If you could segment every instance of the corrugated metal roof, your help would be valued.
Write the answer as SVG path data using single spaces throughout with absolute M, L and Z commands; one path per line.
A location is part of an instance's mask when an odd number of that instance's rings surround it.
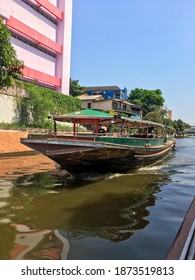
M 84 91 L 101 91 L 116 90 L 122 90 L 117 86 L 93 86 L 95 87 L 91 86 L 93 87 L 84 87 Z
M 83 101 L 88 100 L 94 100 L 92 101 L 97 100 L 104 100 L 103 96 L 100 94 L 98 95 L 91 95 L 93 96 L 87 95 L 83 95 L 76 97 Z

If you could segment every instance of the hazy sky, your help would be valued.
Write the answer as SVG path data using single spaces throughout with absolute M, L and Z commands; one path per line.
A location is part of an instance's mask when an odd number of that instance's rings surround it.
M 173 111 L 173 119 L 181 119 L 186 122 L 195 126 L 195 0 L 80 0 L 73 0 L 72 52 L 71 57 L 71 78 L 79 81 L 80 85 L 85 86 L 100 86 L 117 85 L 121 88 L 127 87 L 129 93 L 133 88 L 140 88 L 152 90 L 157 88 L 162 91 L 166 106 Z

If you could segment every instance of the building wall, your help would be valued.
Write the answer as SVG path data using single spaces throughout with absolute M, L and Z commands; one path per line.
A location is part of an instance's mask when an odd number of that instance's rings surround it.
M 91 108 L 90 109 L 98 110 L 109 111 L 112 109 L 112 100 L 100 101 L 99 102 L 97 101 L 94 102 L 93 100 L 82 100 L 82 106 L 81 104 L 82 109 L 90 108 L 88 106 L 89 102 L 91 104 Z
M 93 107 L 92 109 L 107 111 L 110 111 L 112 108 L 112 100 L 107 100 L 105 101 L 101 101 L 99 102 L 97 101 L 93 103 Z
M 97 110 L 108 111 L 113 110 L 117 112 L 122 113 L 128 114 L 132 118 L 137 119 L 141 119 L 142 117 L 141 112 L 141 108 L 140 110 L 138 109 L 132 108 L 130 104 L 127 104 L 127 102 L 121 102 L 121 100 L 114 99 L 102 100 L 82 100 L 81 98 L 82 102 L 82 106 L 81 104 L 82 109 L 90 108 L 91 109 Z M 87 105 L 90 104 L 90 107 Z
M 172 120 L 172 110 L 169 110 L 168 113 L 168 119 L 171 120 Z
M 0 89 L 0 124 L 1 122 L 8 123 L 17 123 L 18 121 L 18 115 L 17 104 L 18 98 L 22 97 L 26 95 L 25 90 L 20 87 L 15 86 L 13 87 L 12 87 Z
M 70 73 L 71 50 L 71 40 L 72 20 L 72 0 L 60 0 L 59 3 L 59 8 L 64 11 L 64 17 L 65 21 L 63 21 L 59 22 L 58 26 L 59 26 L 57 33 L 57 37 L 59 42 L 62 46 L 62 54 L 63 60 L 59 55 L 57 56 L 56 71 L 57 75 L 59 75 L 64 78 L 61 81 L 61 88 L 63 88 L 65 93 L 69 93 Z M 65 34 L 62 37 L 61 34 Z
M 29 67 L 36 70 L 50 75 L 55 76 L 55 70 L 56 58 L 30 45 L 26 44 L 20 40 L 16 38 L 12 37 L 11 41 L 13 46 L 17 53 L 18 57 L 20 57 L 20 59 L 24 61 L 25 66 Z M 25 44 L 25 49 L 24 47 Z M 36 65 L 35 63 L 36 60 Z
M 88 100 L 89 101 L 82 101 L 81 105 L 81 109 L 85 109 L 88 108 L 88 104 L 90 103 L 91 105 L 91 109 L 93 109 L 93 102 Z
M 31 2 L 19 0 L 14 0 L 13 3 L 11 16 L 16 19 L 17 19 L 28 26 L 32 28 L 38 32 L 45 35 L 47 37 L 54 41 L 56 40 L 56 37 L 57 25 L 51 21 L 43 15 L 38 12 L 39 11 L 32 8 L 32 7 L 27 4 Z M 22 18 L 21 15 L 21 11 L 22 13 Z
M 63 93 L 69 94 L 70 66 L 71 36 L 72 12 L 72 0 L 0 0 L 0 16 L 4 19 L 6 24 L 12 35 L 11 42 L 16 51 L 18 58 L 24 61 L 25 67 L 23 71 L 24 79 L 36 81 L 39 84 L 46 86 Z
M 3 94 L 0 93 L 0 124 L 1 122 L 8 123 L 12 123 L 17 122 L 16 115 L 16 109 L 17 105 L 16 101 L 16 97 Z
M 86 93 L 90 96 L 96 94 L 103 94 L 104 99 L 108 99 L 116 97 L 115 96 L 115 94 L 118 94 L 118 97 L 120 97 L 120 90 L 114 90 L 116 91 L 112 90 L 105 90 L 103 91 L 99 91 L 95 92 L 93 91 L 89 91 Z
M 107 90 L 93 91 L 91 90 L 87 91 L 87 94 L 90 96 L 96 94 L 102 94 L 104 98 L 104 99 L 119 98 L 117 99 L 127 100 L 127 90 L 125 87 L 124 90 L 118 89 L 120 90 Z

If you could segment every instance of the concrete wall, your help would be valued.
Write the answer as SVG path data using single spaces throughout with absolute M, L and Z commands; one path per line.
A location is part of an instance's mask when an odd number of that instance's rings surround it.
M 16 96 L 5 95 L 5 94 L 0 93 L 0 124 L 1 122 L 8 123 L 12 123 L 17 122 L 16 115 L 16 107 L 17 109 L 16 102 Z
M 0 124 L 1 122 L 8 123 L 14 123 L 18 121 L 17 116 L 17 100 L 18 96 L 23 96 L 25 95 L 25 91 L 19 87 L 15 87 L 17 86 L 13 87 L 12 89 L 12 87 L 0 90 Z

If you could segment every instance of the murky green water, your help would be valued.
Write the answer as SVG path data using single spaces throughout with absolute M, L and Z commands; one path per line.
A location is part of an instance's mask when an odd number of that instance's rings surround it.
M 96 174 L 86 174 L 78 178 L 71 177 L 67 178 L 53 176 L 51 171 L 55 169 L 55 165 L 44 157 L 40 155 L 18 156 L 0 159 L 0 259 L 103 259 L 164 259 L 172 243 L 195 193 L 195 138 L 177 139 L 177 149 L 169 158 L 155 166 L 141 169 L 136 172 L 127 174 L 108 174 L 103 176 Z

